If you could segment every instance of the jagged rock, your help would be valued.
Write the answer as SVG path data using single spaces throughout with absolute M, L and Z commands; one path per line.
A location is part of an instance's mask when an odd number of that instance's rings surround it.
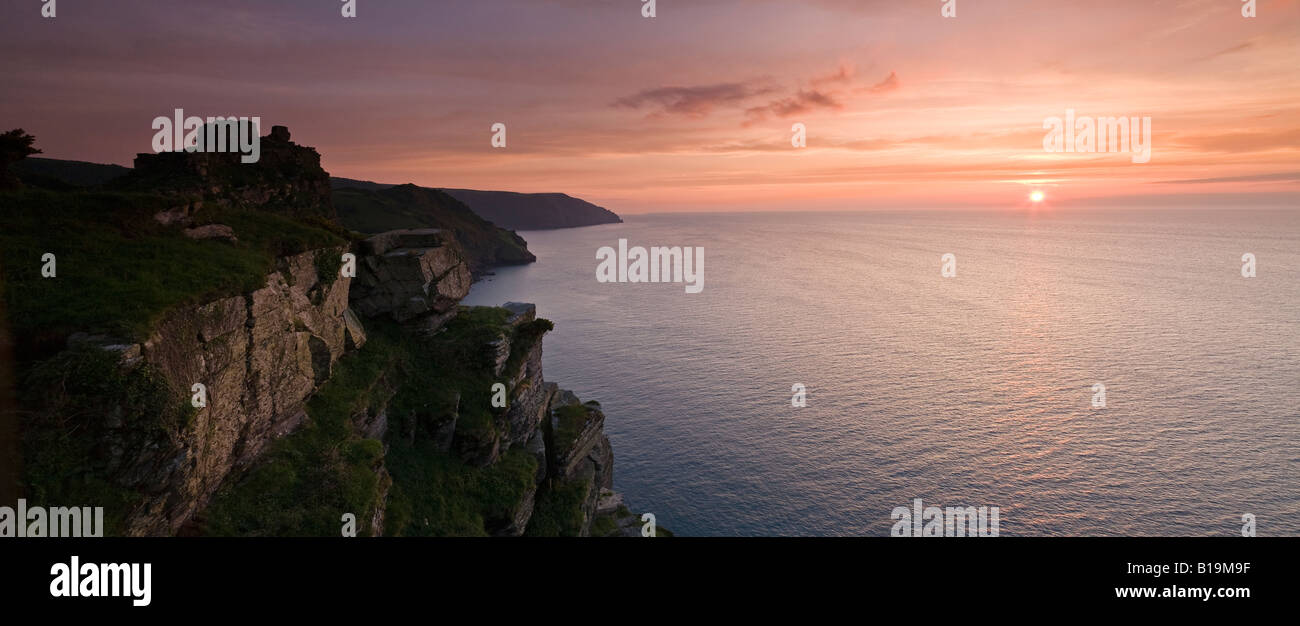
M 505 437 L 510 446 L 526 443 L 538 429 L 547 416 L 552 396 L 559 390 L 556 385 L 544 382 L 542 375 L 542 343 L 539 339 L 533 345 L 528 347 L 529 351 L 520 370 L 512 384 L 512 396 L 505 417 L 506 432 Z
M 233 242 L 237 242 L 238 240 L 232 228 L 226 225 L 218 224 L 210 224 L 206 225 L 187 229 L 183 231 L 184 235 L 192 239 L 209 239 L 218 238 L 227 240 Z
M 141 347 L 142 360 L 157 368 L 180 397 L 189 397 L 194 382 L 206 386 L 208 405 L 197 412 L 186 429 L 153 448 L 122 457 L 123 467 L 114 468 L 125 484 L 148 494 L 147 502 L 128 519 L 131 534 L 170 534 L 186 522 L 210 497 L 230 473 L 254 461 L 271 441 L 295 429 L 305 418 L 304 403 L 317 386 L 329 377 L 334 363 L 345 351 L 345 320 L 350 279 L 340 278 L 321 284 L 315 268 L 315 251 L 282 259 L 278 269 L 267 276 L 266 286 L 251 293 L 175 310 L 161 320 Z M 342 247 L 329 252 L 341 255 Z
M 441 247 L 446 242 L 451 240 L 448 232 L 441 229 L 429 228 L 427 229 L 404 229 L 388 231 L 376 234 L 361 242 L 361 248 L 364 254 L 374 256 L 381 256 L 391 251 L 404 248 L 416 249 Z
M 551 404 L 550 419 L 552 438 L 549 463 L 553 477 L 570 478 L 589 465 L 595 471 L 598 465 L 592 458 L 587 458 L 595 451 L 595 459 L 605 459 L 605 449 L 609 448 L 608 441 L 603 432 L 604 414 L 594 403 L 581 404 L 572 392 L 560 389 Z M 612 449 L 609 453 L 608 465 L 612 465 Z M 571 437 L 561 437 L 562 433 L 571 433 Z M 608 482 L 602 477 L 602 483 Z
M 245 326 L 249 320 L 246 299 L 242 296 L 235 296 L 200 305 L 196 309 L 199 326 L 200 340 L 205 343 L 212 342 L 217 338 L 236 331 Z
M 374 413 L 366 412 L 354 417 L 354 422 L 356 423 L 357 431 L 363 438 L 374 439 L 382 441 L 387 433 L 388 425 L 388 416 L 387 411 L 382 410 Z
M 399 322 L 425 321 L 425 331 L 433 330 L 430 325 L 440 326 L 455 309 L 456 304 L 468 293 L 471 282 L 470 271 L 459 245 L 446 233 L 437 229 L 382 232 L 362 242 L 361 249 L 364 255 L 359 263 L 357 279 L 351 295 L 354 308 L 365 317 L 388 315 Z
M 612 446 L 607 436 L 603 434 L 603 429 L 598 443 L 588 452 L 588 458 L 593 464 L 596 474 L 596 484 L 603 489 L 612 489 L 613 483 L 613 466 L 614 460 Z
M 383 537 L 384 523 L 389 493 L 393 482 L 391 476 L 381 464 L 377 471 L 379 479 L 379 485 L 377 503 L 372 513 L 370 521 L 371 536 L 376 537 Z
M 623 496 L 615 492 L 608 488 L 601 488 L 597 506 L 597 514 L 612 514 L 617 512 L 619 508 L 624 506 Z
M 553 397 L 551 407 L 553 409 L 563 406 L 581 404 L 579 397 L 571 391 L 566 389 L 557 389 L 556 395 Z
M 335 218 L 329 175 L 320 165 L 320 155 L 315 149 L 292 143 L 287 127 L 279 126 L 258 141 L 258 161 L 245 164 L 238 149 L 227 152 L 180 151 L 137 154 L 132 171 L 115 182 L 127 189 L 142 189 L 187 199 L 196 197 L 202 199 L 184 211 L 170 210 L 154 216 L 162 223 L 184 223 L 201 202 L 210 202 L 216 205 L 254 209 L 302 217 Z
M 344 339 L 344 349 L 350 352 L 361 348 L 366 343 L 366 337 L 364 328 L 354 312 L 350 308 L 344 310 L 343 315 L 344 328 L 345 332 Z
M 190 202 L 181 204 L 164 211 L 160 211 L 153 216 L 154 220 L 162 225 L 187 224 L 190 222 L 190 216 L 199 209 L 201 203 L 197 202 Z
M 420 316 L 406 323 L 406 327 L 415 332 L 427 335 L 432 335 L 442 328 L 445 324 L 457 315 L 457 311 L 454 309 L 441 313 L 431 313 Z
M 583 518 L 578 535 L 584 537 L 589 536 L 592 523 L 595 519 L 597 504 L 599 496 L 599 489 L 596 483 L 595 469 L 589 464 L 582 466 L 581 470 L 567 480 L 576 481 L 585 485 L 585 494 L 580 508 Z
M 507 302 L 501 306 L 509 311 L 510 315 L 507 320 L 507 324 L 513 327 L 536 319 L 536 305 L 531 303 Z
M 533 456 L 537 463 L 537 471 L 533 482 L 539 483 L 544 480 L 547 474 L 547 460 L 545 438 L 542 432 L 539 429 L 526 444 L 528 452 Z
M 509 338 L 504 331 L 499 331 L 496 339 L 488 344 L 493 364 L 493 372 L 494 376 L 499 376 L 503 373 L 511 352 L 511 343 Z

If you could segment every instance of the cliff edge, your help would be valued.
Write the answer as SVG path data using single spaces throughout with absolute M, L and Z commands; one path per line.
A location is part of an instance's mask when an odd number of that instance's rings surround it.
M 475 265 L 454 230 L 409 229 L 359 236 L 334 224 L 327 180 L 316 153 L 275 130 L 263 151 L 269 170 L 232 170 L 224 155 L 177 153 L 140 156 L 135 172 L 114 189 L 30 189 L 0 193 L 0 274 L 18 394 L 7 418 L 21 425 L 21 494 L 35 505 L 105 507 L 106 535 L 428 535 L 640 536 L 640 523 L 612 491 L 613 455 L 599 404 L 583 401 L 542 377 L 542 338 L 553 326 L 529 304 L 509 303 L 502 307 L 463 307 Z

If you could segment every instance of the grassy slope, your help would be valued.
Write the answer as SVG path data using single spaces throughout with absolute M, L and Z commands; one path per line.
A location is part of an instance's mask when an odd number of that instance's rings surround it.
M 0 270 L 11 330 L 16 339 L 56 342 L 74 331 L 98 331 L 138 340 L 167 309 L 261 288 L 277 256 L 345 243 L 339 233 L 279 215 L 249 211 L 212 212 L 206 218 L 233 227 L 240 242 L 188 239 L 178 227 L 163 227 L 152 220 L 153 213 L 169 208 L 169 200 L 155 195 L 90 191 L 59 192 L 27 190 L 0 193 Z M 52 278 L 41 277 L 43 254 L 55 254 L 57 274 Z
M 500 264 L 516 264 L 534 261 L 535 257 L 527 250 L 526 243 L 514 233 L 501 229 L 481 218 L 462 203 L 442 192 L 407 184 L 380 190 L 346 188 L 333 190 L 333 198 L 341 223 L 349 229 L 365 233 L 376 233 L 389 230 L 415 228 L 443 228 L 453 230 L 458 241 L 470 256 L 472 264 L 479 269 Z

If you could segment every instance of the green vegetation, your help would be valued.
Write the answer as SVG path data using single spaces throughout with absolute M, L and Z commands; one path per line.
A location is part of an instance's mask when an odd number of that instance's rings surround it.
M 584 518 L 583 506 L 589 497 L 590 480 L 565 480 L 551 479 L 539 492 L 533 514 L 526 531 L 525 535 L 544 537 L 579 536 Z
M 619 529 L 616 516 L 609 514 L 597 516 L 593 521 L 590 530 L 590 536 L 595 537 L 606 537 L 611 536 L 618 532 Z
M 380 461 L 393 480 L 383 530 L 385 535 L 428 536 L 482 536 L 506 525 L 536 479 L 537 460 L 524 449 L 510 449 L 494 464 L 481 468 L 464 463 L 454 452 L 440 450 L 435 436 L 455 409 L 453 399 L 460 397 L 456 436 L 465 436 L 467 428 L 482 428 L 494 435 L 499 415 L 481 407 L 490 407 L 491 363 L 483 347 L 506 331 L 509 312 L 502 308 L 476 307 L 465 308 L 433 337 L 412 336 L 393 322 L 377 320 L 368 323 L 368 341 L 361 350 L 340 360 L 332 377 L 307 404 L 309 423 L 299 431 L 277 441 L 261 463 L 237 484 L 225 486 L 209 507 L 206 533 L 218 536 L 337 535 L 343 511 L 358 515 L 358 534 L 370 534 L 369 522 L 381 489 Z M 354 430 L 352 415 L 386 404 L 389 421 L 387 454 L 378 441 L 363 439 Z
M 342 260 L 341 255 L 331 250 L 318 250 L 314 256 L 314 263 L 319 283 L 327 287 L 332 284 L 335 279 L 339 277 L 339 273 L 342 266 Z
M 525 451 L 517 448 L 510 450 L 494 465 L 484 468 L 474 468 L 426 443 L 411 444 L 393 440 L 386 463 L 395 482 L 385 526 L 385 534 L 400 536 L 487 536 L 492 525 L 500 526 L 513 515 L 533 481 L 538 462 Z
M 63 350 L 73 332 L 101 333 L 128 342 L 141 342 L 168 311 L 260 289 L 281 257 L 314 250 L 313 267 L 322 283 L 335 281 L 341 262 L 336 250 L 359 237 L 311 208 L 262 211 L 192 193 L 156 194 L 154 183 L 168 180 L 173 192 L 203 181 L 189 179 L 171 156 L 160 155 L 158 170 L 115 178 L 107 187 L 84 187 L 52 177 L 37 188 L 0 191 L 0 298 L 17 344 L 22 416 L 23 490 L 34 502 L 105 507 L 106 534 L 124 534 L 125 521 L 163 477 L 147 465 L 192 432 L 195 413 L 184 390 L 173 389 L 152 366 L 122 367 L 119 353 L 92 346 Z M 467 462 L 506 434 L 505 408 L 490 409 L 491 385 L 506 378 L 495 376 L 492 343 L 505 337 L 513 344 L 507 372 L 517 374 L 528 352 L 553 324 L 541 319 L 512 327 L 505 308 L 465 307 L 434 336 L 417 336 L 389 321 L 368 322 L 366 346 L 336 362 L 331 376 L 306 403 L 307 422 L 295 432 L 272 442 L 256 466 L 226 482 L 197 521 L 204 534 L 246 536 L 338 536 L 343 512 L 357 515 L 358 534 L 373 534 L 372 517 L 387 492 L 386 535 L 485 535 L 505 529 L 535 485 L 539 462 L 528 450 L 511 449 L 486 468 Z M 448 197 L 398 199 L 440 212 L 438 227 L 457 228 L 488 262 L 531 260 L 521 239 L 482 220 Z M 194 204 L 189 225 L 225 224 L 239 240 L 187 238 L 183 226 L 158 224 L 153 215 Z M 229 172 L 226 189 L 255 186 L 268 177 L 289 177 L 302 165 L 295 161 L 280 169 Z M 355 418 L 385 410 L 390 417 L 388 444 L 361 436 Z M 571 533 L 572 520 L 561 513 L 568 490 L 551 495 L 545 527 Z M 46 253 L 55 254 L 54 277 L 42 277 Z M 452 418 L 459 449 L 446 450 Z
M 11 170 L 11 166 L 33 154 L 41 153 L 41 150 L 34 148 L 35 138 L 19 128 L 0 133 L 0 189 L 8 189 L 20 186 L 19 178 Z
M 509 450 L 494 465 L 479 469 L 463 462 L 454 450 L 446 452 L 439 449 L 436 436 L 458 404 L 455 434 L 458 441 L 487 445 L 505 425 L 500 421 L 505 409 L 490 410 L 491 385 L 498 380 L 492 374 L 493 363 L 487 345 L 510 332 L 507 309 L 492 307 L 466 307 L 433 337 L 405 341 L 408 351 L 402 363 L 409 375 L 389 404 L 389 454 L 386 462 L 395 484 L 385 534 L 423 536 L 484 535 L 505 526 L 534 480 L 538 464 L 531 454 L 517 448 Z
M 95 347 L 82 346 L 41 362 L 28 373 L 22 383 L 22 405 L 31 409 L 23 417 L 24 490 L 28 499 L 42 504 L 74 506 L 102 506 L 105 510 L 105 535 L 122 534 L 124 517 L 142 500 L 138 493 L 111 483 L 109 464 L 132 461 L 135 454 L 172 434 L 188 429 L 195 410 L 173 393 L 161 375 L 146 364 L 125 372 L 118 364 L 118 354 Z
M 199 167 L 181 154 L 148 155 L 150 166 L 120 176 L 111 166 L 43 165 L 23 180 L 41 182 L 32 188 L 0 191 L 0 309 L 5 311 L 16 346 L 22 430 L 23 493 L 42 504 L 105 507 L 105 534 L 124 534 L 129 516 L 168 487 L 177 463 L 194 461 L 179 454 L 196 433 L 187 390 L 170 388 L 167 378 L 147 364 L 124 367 L 119 353 L 91 345 L 65 350 L 71 333 L 87 332 L 140 343 L 169 311 L 260 289 L 281 258 L 310 251 L 316 277 L 327 285 L 337 278 L 341 262 L 337 250 L 360 236 L 330 220 L 329 198 L 317 193 L 323 174 L 311 155 L 279 144 L 258 168 L 235 167 L 226 157 L 203 157 Z M 416 536 L 489 535 L 506 529 L 537 485 L 538 459 L 528 450 L 512 447 L 486 468 L 480 465 L 510 429 L 505 408 L 491 408 L 491 385 L 514 378 L 552 323 L 544 318 L 511 327 L 509 310 L 467 306 L 433 336 L 415 335 L 391 321 L 368 321 L 365 347 L 342 358 L 307 402 L 303 427 L 270 443 L 254 467 L 228 478 L 193 525 L 202 534 L 244 536 L 338 536 L 344 512 L 356 514 L 358 535 L 373 534 L 372 519 L 388 494 L 383 534 Z M 522 239 L 483 220 L 445 193 L 411 187 L 352 198 L 366 220 L 353 227 L 367 231 L 389 217 L 420 222 L 384 225 L 378 229 L 430 226 L 452 229 L 477 265 L 533 261 Z M 571 535 L 581 530 L 591 480 L 551 482 L 540 489 L 534 534 Z M 224 224 L 233 230 L 238 240 L 186 238 L 183 225 L 160 225 L 154 215 L 195 206 L 185 225 Z M 357 424 L 383 410 L 389 417 L 387 443 L 364 437 Z M 504 338 L 512 347 L 503 375 L 494 375 L 495 353 L 488 346 Z M 575 437 L 586 420 L 585 408 L 581 418 L 562 419 L 561 436 Z M 30 136 L 13 134 L 14 154 L 30 153 Z M 307 330 L 302 319 L 290 319 L 292 329 Z M 72 182 L 59 174 L 85 173 Z
M 521 324 L 516 328 L 512 344 L 512 349 L 507 361 L 503 370 L 503 376 L 507 378 L 514 378 L 519 372 L 524 362 L 535 343 L 546 333 L 554 329 L 553 322 L 544 318 L 537 318 L 531 321 Z
M 591 414 L 590 408 L 580 404 L 573 404 L 561 407 L 555 410 L 555 426 L 553 434 L 553 444 L 556 450 L 567 451 L 572 447 L 578 436 L 586 426 Z
M 481 218 L 462 203 L 441 191 L 408 184 L 381 189 L 340 188 L 333 191 L 332 198 L 342 224 L 348 228 L 365 233 L 375 233 L 398 229 L 429 228 L 450 229 L 470 259 L 471 265 L 476 271 L 495 264 L 530 263 L 536 259 L 527 249 L 527 243 L 512 231 L 504 230 Z
M 307 402 L 308 423 L 298 431 L 275 442 L 263 461 L 238 483 L 225 486 L 213 500 L 207 512 L 206 534 L 248 536 L 338 536 L 341 526 L 340 515 L 351 512 L 357 516 L 357 535 L 371 535 L 371 515 L 380 503 L 382 477 L 380 473 L 384 454 L 380 441 L 362 438 L 353 430 L 352 415 L 370 406 L 372 394 L 381 393 L 380 381 L 395 364 L 402 351 L 388 336 L 372 336 L 361 350 L 340 360 L 330 380 Z
M 231 226 L 240 240 L 235 244 L 222 240 L 191 240 L 179 228 L 160 225 L 151 216 L 174 206 L 179 201 L 155 195 L 96 191 L 54 192 L 36 189 L 0 193 L 0 266 L 3 270 L 3 289 L 13 336 L 19 340 L 21 348 L 38 344 L 59 349 L 68 334 L 78 331 L 102 332 L 128 339 L 141 339 L 165 310 L 249 291 L 262 287 L 276 257 L 345 243 L 339 235 L 288 217 L 264 212 L 206 209 L 199 212 L 203 218 Z M 56 278 L 42 278 L 43 254 L 55 254 Z

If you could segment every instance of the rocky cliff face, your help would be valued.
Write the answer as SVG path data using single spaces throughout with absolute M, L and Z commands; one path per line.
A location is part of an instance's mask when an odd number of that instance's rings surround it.
M 472 281 L 469 263 L 455 238 L 445 231 L 437 229 L 419 229 L 386 232 L 362 241 L 358 280 L 351 296 L 359 312 L 366 317 L 390 316 L 396 321 L 410 324 L 430 332 L 440 327 L 454 311 L 455 305 L 467 295 Z
M 399 230 L 350 241 L 328 228 L 329 190 L 315 151 L 295 145 L 279 127 L 263 140 L 261 164 L 239 172 L 224 154 L 142 154 L 127 186 L 165 178 L 168 186 L 147 205 L 136 207 L 136 195 L 122 194 L 108 221 L 84 226 L 114 232 L 139 223 L 177 265 L 204 257 L 199 277 L 219 273 L 237 262 L 243 273 L 212 297 L 184 282 L 185 293 L 150 293 L 183 302 L 145 312 L 128 311 L 143 329 L 89 316 L 102 334 L 74 333 L 63 351 L 26 366 L 24 460 L 30 501 L 75 499 L 71 504 L 104 504 L 114 532 L 133 535 L 338 535 L 341 516 L 353 515 L 362 535 L 635 535 L 636 521 L 612 491 L 613 455 L 599 404 L 582 401 L 543 378 L 542 337 L 551 327 L 530 304 L 508 303 L 503 307 L 460 307 L 470 289 L 472 264 L 454 233 L 438 229 Z M 131 280 L 159 262 L 116 257 L 111 274 L 114 295 L 143 288 Z M 345 260 L 355 254 L 355 276 Z M 106 214 L 90 206 L 86 215 Z
M 117 477 L 119 484 L 146 494 L 145 505 L 130 513 L 127 525 L 132 534 L 168 534 L 176 531 L 203 505 L 228 475 L 256 460 L 269 442 L 295 429 L 305 420 L 304 402 L 331 374 L 331 368 L 348 348 L 364 344 L 362 327 L 348 308 L 349 278 L 320 277 L 315 263 L 318 255 L 341 256 L 343 248 L 331 248 L 283 258 L 261 290 L 177 310 L 164 317 L 144 343 L 131 345 L 100 343 L 122 354 L 124 367 L 151 366 L 164 375 L 172 389 L 191 394 L 195 384 L 203 385 L 206 406 L 197 409 L 186 429 L 131 450 L 126 433 L 110 432 L 108 472 Z M 78 336 L 74 341 L 96 341 Z
M 599 517 L 606 518 L 598 534 L 631 534 L 640 528 L 612 491 L 613 451 L 603 429 L 605 417 L 597 403 L 585 402 L 543 378 L 541 337 L 550 326 L 530 304 L 506 303 L 495 322 L 467 322 L 477 311 L 456 305 L 469 289 L 468 266 L 453 240 L 437 230 L 386 232 L 349 246 L 327 248 L 282 258 L 261 289 L 176 310 L 165 316 L 142 344 L 119 344 L 103 338 L 79 336 L 73 341 L 116 353 L 123 368 L 153 367 L 182 398 L 197 383 L 205 387 L 206 405 L 194 411 L 185 428 L 163 437 L 142 440 L 129 435 L 131 424 L 119 423 L 107 432 L 108 470 L 117 484 L 142 494 L 141 503 L 127 515 L 126 532 L 143 536 L 203 531 L 204 510 L 219 488 L 236 486 L 261 463 L 272 443 L 302 428 L 310 419 L 306 406 L 323 386 L 332 382 L 337 364 L 367 346 L 366 324 L 388 324 L 397 338 L 439 337 L 450 320 L 470 338 L 458 341 L 453 352 L 464 360 L 402 371 L 391 357 L 365 384 L 367 401 L 348 410 L 355 437 L 379 442 L 429 440 L 431 454 L 444 453 L 471 472 L 491 473 L 522 458 L 529 468 L 506 506 L 484 517 L 484 532 L 495 535 L 590 535 Z M 384 534 L 390 487 L 402 481 L 390 475 L 381 453 L 373 465 L 372 506 L 361 513 L 371 534 Z M 454 401 L 412 409 L 396 405 L 406 389 L 425 384 L 454 391 Z M 480 388 L 495 380 L 504 386 L 505 406 L 493 406 L 484 396 L 446 381 L 482 373 Z M 358 256 L 358 277 L 321 275 L 321 259 L 339 257 L 350 249 Z

